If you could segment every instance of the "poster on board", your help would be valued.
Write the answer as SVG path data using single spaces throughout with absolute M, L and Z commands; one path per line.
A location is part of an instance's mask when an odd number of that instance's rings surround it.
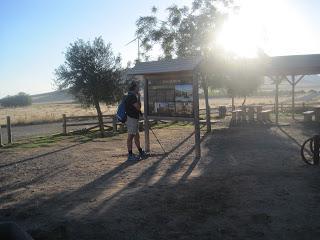
M 151 116 L 176 117 L 193 117 L 193 86 L 191 81 L 175 79 L 176 80 L 148 80 L 148 115 Z

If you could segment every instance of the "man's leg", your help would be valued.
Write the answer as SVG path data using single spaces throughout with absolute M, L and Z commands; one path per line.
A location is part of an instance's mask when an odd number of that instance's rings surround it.
M 133 138 L 136 136 L 132 134 L 128 134 L 127 141 L 127 147 L 129 155 L 132 155 L 132 146 Z
M 136 147 L 140 150 L 141 149 L 140 142 L 140 138 L 139 131 L 135 136 L 134 134 L 134 139 Z
M 139 150 L 140 158 L 144 159 L 144 157 L 145 159 L 147 155 L 146 155 L 145 151 L 141 148 L 140 143 L 140 138 L 139 131 L 134 137 L 135 144 L 138 150 Z

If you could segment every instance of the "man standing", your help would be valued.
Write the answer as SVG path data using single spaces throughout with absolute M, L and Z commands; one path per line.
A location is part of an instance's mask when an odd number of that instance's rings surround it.
M 141 105 L 139 89 L 139 85 L 136 81 L 132 81 L 129 87 L 129 91 L 125 101 L 125 105 L 127 116 L 127 120 L 126 122 L 128 134 L 127 142 L 128 154 L 128 161 L 132 161 L 142 159 L 146 157 L 146 155 L 145 151 L 141 148 L 140 144 L 139 125 L 139 118 L 141 114 L 142 116 L 141 109 Z M 132 151 L 133 139 L 134 139 L 135 144 L 139 151 L 139 156 L 135 156 Z

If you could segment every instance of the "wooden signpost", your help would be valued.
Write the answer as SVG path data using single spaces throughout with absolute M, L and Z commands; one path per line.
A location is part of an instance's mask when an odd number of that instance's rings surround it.
M 197 68 L 200 62 L 194 59 L 187 60 L 185 59 L 181 60 L 177 59 L 176 60 L 162 61 L 139 63 L 132 70 L 131 75 L 144 80 L 144 109 L 145 143 L 145 150 L 150 152 L 149 120 L 161 120 L 178 121 L 191 122 L 194 124 L 195 144 L 195 158 L 201 158 L 200 137 L 199 104 L 199 72 Z M 209 117 L 209 121 L 207 118 L 207 130 L 211 131 L 211 122 Z M 210 113 L 208 110 L 206 115 L 210 117 Z
M 0 147 L 4 146 L 3 145 L 2 141 L 2 137 L 1 124 L 0 125 Z

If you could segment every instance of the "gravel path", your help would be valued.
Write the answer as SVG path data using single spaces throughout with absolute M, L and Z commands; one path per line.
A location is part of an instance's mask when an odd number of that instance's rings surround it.
M 319 131 L 319 127 L 299 124 L 284 127 L 254 126 L 215 129 L 212 133 L 202 138 L 202 159 L 194 159 L 194 138 L 191 126 L 165 128 L 154 130 L 169 155 L 164 155 L 152 134 L 151 143 L 152 154 L 148 159 L 133 163 L 125 162 L 125 134 L 103 139 L 97 139 L 85 143 L 66 139 L 51 147 L 31 149 L 10 149 L 0 152 L 0 220 L 12 220 L 17 222 L 36 239 L 278 239 L 320 239 L 320 210 L 319 206 L 320 192 L 320 168 L 307 166 L 301 160 L 299 154 L 299 146 L 305 138 Z

